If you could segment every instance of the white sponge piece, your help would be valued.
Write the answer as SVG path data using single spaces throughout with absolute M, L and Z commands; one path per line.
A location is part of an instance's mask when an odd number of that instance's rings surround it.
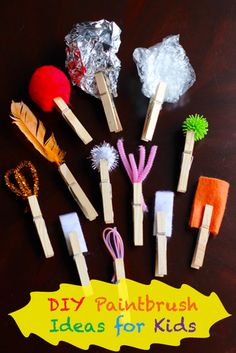
M 76 212 L 71 212 L 73 213 L 69 213 L 62 215 L 60 215 L 59 218 L 61 225 L 65 238 L 69 254 L 73 255 L 71 246 L 69 236 L 70 233 L 75 232 L 77 235 L 82 253 L 87 252 L 87 248 L 83 232 L 80 223 L 79 218 Z
M 166 231 L 165 235 L 169 237 L 171 237 L 172 233 L 172 228 L 173 212 L 174 196 L 174 192 L 168 191 L 157 191 L 155 194 L 155 206 L 154 223 L 154 227 L 153 234 L 155 235 L 157 234 L 156 227 L 156 213 L 159 212 L 165 212 L 165 223 Z
M 192 86 L 196 79 L 195 73 L 183 48 L 179 43 L 179 35 L 165 37 L 162 42 L 155 45 L 149 48 L 136 48 L 133 53 L 133 57 L 136 64 L 140 79 L 143 84 L 142 91 L 145 96 L 150 98 L 154 96 L 156 91 L 157 85 L 163 80 L 167 86 L 164 101 L 172 103 L 177 102 L 181 95 L 182 95 Z

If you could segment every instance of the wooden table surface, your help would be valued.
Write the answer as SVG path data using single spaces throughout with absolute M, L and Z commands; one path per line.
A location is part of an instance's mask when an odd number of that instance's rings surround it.
M 158 190 L 176 190 L 184 141 L 180 125 L 187 114 L 202 113 L 209 121 L 209 135 L 196 145 L 187 194 L 176 194 L 174 210 L 173 235 L 168 244 L 168 275 L 161 281 L 178 288 L 185 282 L 207 296 L 213 291 L 217 293 L 227 310 L 232 316 L 215 324 L 210 331 L 210 337 L 205 339 L 184 339 L 179 347 L 152 345 L 150 351 L 165 353 L 236 353 L 235 317 L 236 303 L 235 299 L 236 277 L 235 253 L 236 249 L 235 227 L 236 159 L 236 83 L 236 47 L 235 43 L 236 23 L 236 2 L 232 0 L 209 0 L 201 1 L 175 0 L 86 1 L 75 0 L 8 1 L 1 3 L 0 24 L 1 76 L 0 107 L 1 116 L 0 127 L 0 211 L 1 229 L 0 264 L 1 285 L 0 298 L 0 352 L 23 352 L 73 353 L 80 350 L 63 342 L 54 347 L 33 334 L 26 339 L 8 314 L 26 305 L 31 291 L 54 291 L 63 283 L 79 284 L 72 258 L 68 255 L 58 218 L 60 214 L 78 211 L 89 249 L 87 261 L 91 278 L 110 282 L 112 274 L 111 258 L 104 246 L 101 233 L 105 226 L 101 217 L 92 223 L 85 219 L 68 192 L 54 166 L 39 155 L 11 122 L 9 116 L 11 100 L 24 101 L 44 123 L 48 132 L 53 131 L 60 146 L 65 151 L 68 165 L 101 215 L 102 211 L 98 173 L 92 170 L 88 158 L 91 148 L 104 140 L 115 145 L 119 136 L 123 137 L 127 151 L 136 152 L 139 145 L 148 99 L 143 96 L 132 55 L 136 47 L 149 47 L 171 34 L 180 34 L 180 41 L 186 51 L 197 77 L 196 84 L 175 104 L 165 104 L 161 112 L 153 142 L 159 146 L 153 169 L 144 184 L 144 195 L 150 210 L 144 219 L 145 245 L 134 249 L 132 231 L 131 184 L 121 164 L 112 174 L 113 193 L 116 225 L 124 239 L 127 278 L 147 284 L 154 278 L 155 239 L 152 234 L 154 192 Z M 109 133 L 100 101 L 76 88 L 72 88 L 71 103 L 73 110 L 93 136 L 94 141 L 86 146 L 81 143 L 56 110 L 51 113 L 43 113 L 30 99 L 27 89 L 30 77 L 36 67 L 46 64 L 52 64 L 64 70 L 65 52 L 64 37 L 76 22 L 104 19 L 115 21 L 122 30 L 121 45 L 118 55 L 122 64 L 118 87 L 118 97 L 115 102 L 124 130 L 120 134 Z M 190 268 L 197 232 L 188 228 L 189 215 L 199 175 L 225 179 L 231 184 L 226 212 L 218 237 L 209 240 L 204 267 L 198 271 Z M 52 259 L 44 259 L 40 245 L 30 215 L 25 212 L 25 204 L 6 188 L 4 181 L 4 172 L 26 159 L 32 161 L 37 168 L 40 183 L 39 200 L 48 228 L 55 254 Z M 89 352 L 106 352 L 101 347 L 91 346 Z M 122 347 L 120 352 L 133 352 L 138 350 L 128 347 Z

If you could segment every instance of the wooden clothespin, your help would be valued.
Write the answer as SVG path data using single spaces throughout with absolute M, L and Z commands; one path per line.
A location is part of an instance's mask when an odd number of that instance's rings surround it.
M 41 211 L 36 195 L 32 195 L 27 198 L 28 202 L 33 218 L 34 223 L 41 243 L 46 259 L 47 258 L 54 256 L 54 253 L 49 237 L 45 222 L 43 217 Z
M 104 229 L 103 234 L 103 239 L 105 244 L 113 259 L 113 265 L 115 274 L 113 278 L 113 282 L 119 283 L 119 281 L 123 278 L 125 278 L 124 255 L 124 246 L 122 238 L 118 232 L 116 227 L 112 227 L 114 228 L 108 228 Z
M 116 283 L 118 292 L 118 298 L 122 298 L 124 302 L 129 300 L 129 296 L 125 273 L 124 260 L 124 246 L 122 238 L 118 231 L 116 227 L 111 228 L 107 228 L 103 230 L 103 239 L 106 246 L 113 259 L 114 275 L 112 281 Z M 124 314 L 122 311 L 123 319 L 130 320 L 130 312 L 125 310 Z
M 162 276 L 167 275 L 167 238 L 170 238 L 172 234 L 173 210 L 174 202 L 174 193 L 171 191 L 161 191 L 163 190 L 155 192 L 155 206 L 153 234 L 156 236 L 156 248 L 155 271 L 155 276 L 164 277 Z
M 192 268 L 199 269 L 203 264 L 206 248 L 210 232 L 209 227 L 210 229 L 211 220 L 212 218 L 213 206 L 206 204 L 204 210 L 204 212 L 201 226 L 199 230 L 197 243 L 195 249 L 191 265 Z
M 95 74 L 95 78 L 100 96 L 103 106 L 106 117 L 110 132 L 118 132 L 122 131 L 122 128 L 118 115 L 113 99 L 108 87 L 105 76 L 103 72 L 98 72 Z
M 165 226 L 166 217 L 165 212 L 157 212 L 156 215 L 156 232 L 157 230 L 156 237 L 156 241 L 157 239 L 156 246 L 156 255 L 155 272 L 155 276 L 162 277 L 167 274 L 167 246 L 166 225 Z
M 101 179 L 100 185 L 102 196 L 103 208 L 104 220 L 106 224 L 114 223 L 114 215 L 112 201 L 112 187 L 110 181 L 109 173 L 108 168 L 108 161 L 104 159 L 100 159 L 100 168 L 99 166 L 100 173 L 100 181 Z
M 76 180 L 66 164 L 62 163 L 59 167 L 58 169 L 63 178 L 67 185 L 71 193 L 75 200 L 78 204 L 85 216 L 85 217 L 91 221 L 95 219 L 98 215 L 96 211 L 89 200 L 84 192 Z
M 192 164 L 193 159 L 193 155 L 194 141 L 195 135 L 193 131 L 187 131 L 186 136 L 184 150 L 182 157 L 181 170 L 178 184 L 177 191 L 180 192 L 184 193 L 187 191 L 187 187 L 190 169 Z
M 133 211 L 134 231 L 134 245 L 137 246 L 142 246 L 143 244 L 143 218 L 142 197 L 142 183 L 140 182 L 135 182 L 137 183 L 133 183 Z
M 60 112 L 67 122 L 73 129 L 81 140 L 86 144 L 87 144 L 93 140 L 91 136 L 80 122 L 78 119 L 66 103 L 61 97 L 55 97 L 53 100 Z
M 59 218 L 63 232 L 66 242 L 69 255 L 73 257 L 75 262 L 82 286 L 89 286 L 90 282 L 88 271 L 84 255 L 83 254 L 87 252 L 87 247 L 84 235 L 81 227 L 79 218 L 76 212 L 72 212 L 64 215 L 60 215 Z M 88 289 L 87 290 L 87 294 L 89 294 Z
M 155 94 L 150 100 L 146 116 L 143 130 L 141 138 L 142 140 L 147 142 L 152 140 L 155 129 L 160 111 L 161 110 L 164 99 L 166 88 L 166 83 L 162 81 L 161 80 L 157 87 Z
M 219 232 L 220 228 L 223 218 L 226 206 L 227 199 L 228 197 L 229 183 L 223 180 L 201 176 L 200 175 L 198 182 L 197 188 L 195 194 L 194 200 L 192 206 L 190 218 L 189 223 L 190 227 L 199 229 L 198 238 L 191 266 L 193 268 L 198 269 L 203 266 L 203 262 L 206 249 L 207 241 L 208 243 L 209 234 L 216 236 Z
M 53 134 L 52 133 L 45 143 L 45 136 L 46 130 L 42 122 L 36 118 L 29 108 L 22 102 L 18 103 L 12 102 L 11 107 L 11 111 L 12 115 L 13 123 L 17 125 L 20 130 L 39 152 L 49 161 L 56 164 L 60 173 L 61 174 L 71 193 L 86 217 L 90 220 L 94 220 L 98 216 L 96 211 L 83 191 L 67 166 L 64 162 L 64 158 L 65 154 L 59 147 Z
M 29 161 L 23 161 L 14 169 L 8 170 L 5 175 L 5 181 L 7 186 L 18 196 L 25 200 L 27 200 L 32 214 L 34 223 L 46 258 L 54 256 L 54 252 L 50 241 L 45 222 L 43 217 L 41 211 L 37 198 L 39 190 L 39 181 L 36 169 L 33 164 Z M 25 176 L 21 169 L 25 169 L 29 172 Z M 28 179 L 30 175 L 32 180 L 31 184 L 28 183 Z M 11 182 L 11 177 L 14 177 L 15 183 Z
M 124 259 L 122 258 L 116 258 L 113 263 L 114 269 L 116 275 L 117 283 L 119 283 L 119 282 L 122 278 L 126 278 L 125 274 Z
M 69 234 L 69 236 L 70 242 L 73 254 L 73 258 L 75 262 L 82 286 L 88 286 L 90 282 L 88 271 L 85 259 L 80 247 L 79 241 L 75 232 L 73 232 Z
M 179 35 L 164 37 L 162 41 L 148 48 L 136 48 L 133 53 L 133 57 L 137 67 L 139 77 L 142 84 L 142 90 L 145 96 L 149 97 L 153 96 L 155 91 L 155 96 L 152 98 L 155 103 L 150 102 L 147 118 L 148 120 L 150 115 L 150 128 L 149 132 L 146 123 L 141 140 L 149 141 L 152 137 L 156 122 L 156 116 L 158 116 L 163 101 L 171 103 L 177 102 L 182 95 L 192 86 L 196 79 L 194 71 L 185 52 L 185 51 L 179 42 Z M 166 85 L 168 90 L 165 95 Z M 160 87 L 156 87 L 158 81 Z M 155 115 L 152 122 L 152 115 Z M 152 112 L 153 108 L 156 112 Z M 154 104 L 154 108 L 151 106 Z
M 183 121 L 182 126 L 183 133 L 187 135 L 186 136 L 184 150 L 182 157 L 181 169 L 180 174 L 177 190 L 179 192 L 185 193 L 187 191 L 187 187 L 190 169 L 192 164 L 193 158 L 193 153 L 194 143 L 203 139 L 206 135 L 208 131 L 208 123 L 206 119 L 202 116 L 198 114 L 190 115 Z
M 67 122 L 74 130 L 78 136 L 85 144 L 89 143 L 93 139 L 77 118 L 68 106 L 71 92 L 71 86 L 69 81 L 65 73 L 56 67 L 51 65 L 45 65 L 36 69 L 31 78 L 29 86 L 29 93 L 33 101 L 38 104 L 41 109 L 46 112 L 52 111 L 56 106 L 59 110 Z
M 122 140 L 118 140 L 117 145 L 118 150 L 123 164 L 130 179 L 133 185 L 133 212 L 134 234 L 134 244 L 137 246 L 143 246 L 143 212 L 148 210 L 143 198 L 142 189 L 142 182 L 145 180 L 151 169 L 154 161 L 157 149 L 157 146 L 152 146 L 146 165 L 145 164 L 145 159 L 146 153 L 144 145 L 139 147 L 139 163 L 136 163 L 133 153 L 129 153 L 128 158 L 125 152 L 123 142 Z
M 84 235 L 82 230 L 79 218 L 77 212 L 73 212 L 71 213 L 64 214 L 59 216 L 59 218 L 63 232 L 65 238 L 68 251 L 69 255 L 72 256 L 73 254 L 70 241 L 69 238 L 69 234 L 72 233 L 76 233 L 80 244 L 80 246 L 82 253 L 86 253 L 88 251 L 87 248 Z
M 92 168 L 98 170 L 100 174 L 100 186 L 102 197 L 104 223 L 109 224 L 114 223 L 114 216 L 112 200 L 112 186 L 110 182 L 110 177 L 109 173 L 117 167 L 118 163 L 118 153 L 115 148 L 108 143 L 104 142 L 99 145 L 97 145 L 92 148 L 90 157 L 92 162 Z

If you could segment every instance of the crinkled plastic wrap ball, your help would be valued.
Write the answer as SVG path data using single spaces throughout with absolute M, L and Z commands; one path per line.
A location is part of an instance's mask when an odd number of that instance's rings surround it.
M 66 59 L 66 65 L 73 85 L 77 85 L 86 92 L 98 98 L 99 95 L 95 79 L 95 74 L 100 71 L 105 73 L 110 91 L 115 98 L 117 95 L 117 83 L 121 65 L 120 61 L 116 55 L 120 45 L 120 35 L 121 31 L 115 22 L 110 22 L 103 19 L 103 20 L 91 22 L 87 22 L 76 24 L 69 34 L 65 36 L 67 58 Z
M 137 66 L 138 74 L 142 83 L 143 83 L 142 90 L 143 94 L 150 99 L 155 94 L 157 86 L 161 80 L 167 84 L 164 101 L 167 102 L 173 103 L 177 102 L 181 95 L 182 95 L 192 86 L 196 79 L 195 73 L 183 48 L 179 43 L 179 35 L 165 37 L 161 42 L 149 48 L 136 48 L 133 53 L 134 60 Z

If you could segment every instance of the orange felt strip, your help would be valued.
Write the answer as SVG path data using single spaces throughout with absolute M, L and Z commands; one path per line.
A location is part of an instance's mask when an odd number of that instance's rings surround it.
M 213 212 L 210 227 L 210 231 L 213 235 L 217 235 L 219 231 L 223 217 L 226 205 L 228 194 L 229 187 L 229 183 L 225 181 L 218 179 L 205 177 L 201 176 L 199 179 L 197 188 L 193 204 L 189 223 L 190 227 L 200 228 L 202 221 L 205 205 L 208 204 L 213 206 Z

